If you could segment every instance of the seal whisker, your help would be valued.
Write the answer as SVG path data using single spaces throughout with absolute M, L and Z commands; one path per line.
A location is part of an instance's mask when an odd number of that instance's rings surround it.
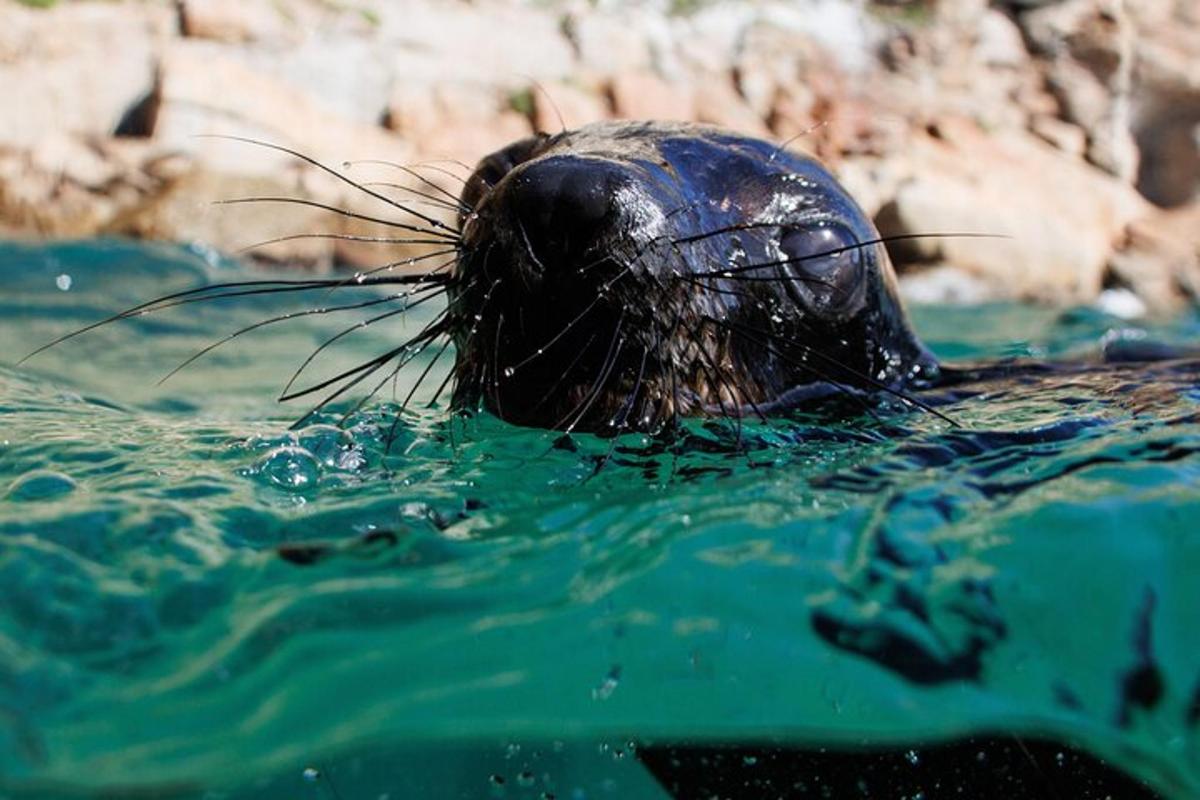
M 556 430 L 568 419 L 574 416 L 572 423 L 564 430 L 570 434 L 582 419 L 600 393 L 619 357 L 620 351 L 624 344 L 624 335 L 622 329 L 624 318 L 624 310 L 622 310 L 616 322 L 612 339 L 605 357 L 598 372 L 597 377 L 580 402 L 560 420 L 549 429 Z
M 591 311 L 599 304 L 601 296 L 597 295 L 579 314 L 565 324 L 558 334 L 535 349 L 533 353 L 507 368 L 514 372 L 520 369 L 538 357 L 544 354 L 549 348 L 553 346 Z
M 278 398 L 281 403 L 309 395 L 368 370 L 374 371 L 398 355 L 416 346 L 447 332 L 444 318 L 439 318 L 405 343 L 361 364 L 343 371 L 314 385 L 282 395 Z M 350 387 L 346 386 L 338 390 L 337 394 L 327 399 L 326 403 L 338 396 Z M 400 313 L 404 310 L 397 310 L 389 313 Z
M 442 249 L 398 261 L 390 262 L 381 266 L 372 268 L 366 271 L 359 271 L 330 287 L 330 292 L 345 286 L 362 282 L 383 272 L 391 271 L 398 267 L 412 265 L 430 259 L 450 255 L 455 257 L 426 271 L 423 276 L 427 279 L 438 274 L 457 260 L 457 249 Z
M 292 424 L 291 429 L 297 429 L 312 416 L 325 408 L 336 399 L 356 386 L 406 350 L 410 352 L 401 357 L 399 364 L 381 381 L 353 408 L 341 418 L 339 425 L 369 401 L 392 376 L 415 358 L 434 340 L 446 331 L 439 329 L 434 329 L 420 337 L 420 343 L 413 349 L 416 339 L 410 339 L 406 345 L 388 352 L 319 385 L 295 393 L 290 397 L 297 397 L 312 393 L 358 373 L 355 377 L 333 391 Z
M 415 204 L 426 205 L 445 210 L 468 213 L 471 209 L 460 202 L 452 202 L 421 191 L 405 185 L 386 181 L 371 181 L 361 184 L 366 187 L 377 188 L 387 188 L 414 194 L 418 199 L 411 201 Z
M 828 383 L 839 391 L 841 395 L 852 399 L 872 418 L 879 420 L 878 416 L 868 403 L 853 389 L 820 369 L 801 359 L 797 359 L 785 353 L 772 344 L 771 339 L 775 334 L 752 328 L 740 332 L 751 341 L 765 348 L 769 352 L 810 373 L 820 380 Z M 815 355 L 820 354 L 806 345 L 798 342 L 790 342 Z M 768 338 L 759 340 L 749 332 L 756 332 Z
M 845 371 L 856 378 L 879 390 L 892 395 L 912 406 L 935 416 L 955 427 L 961 427 L 955 420 L 904 391 L 891 386 L 847 365 L 803 342 L 736 323 L 726 323 L 743 332 L 756 333 L 786 342 L 802 349 L 807 353 Z M 779 356 L 795 363 L 802 368 L 817 371 L 809 363 L 790 358 L 784 353 L 773 346 L 770 341 L 760 341 L 759 344 L 769 348 Z M 834 380 L 825 375 L 824 379 L 836 384 Z
M 744 399 L 765 423 L 766 417 L 752 400 L 742 397 L 736 385 L 730 383 L 700 340 L 699 331 L 684 323 L 691 336 L 692 341 L 700 357 L 700 366 L 710 384 L 712 390 L 716 393 L 717 403 L 721 416 L 726 420 L 734 423 L 736 439 L 740 448 L 743 442 L 742 431 L 742 417 L 740 413 L 733 415 L 726 407 L 725 391 L 729 394 L 728 401 L 735 410 L 739 409 L 739 401 Z
M 632 389 L 619 413 L 621 419 L 616 424 L 616 429 L 604 457 L 598 462 L 587 480 L 595 477 L 611 461 L 620 440 L 620 436 L 629 429 L 628 419 L 642 386 L 649 351 L 643 347 L 641 360 L 637 375 Z M 609 420 L 609 426 L 613 427 L 615 416 Z
M 599 332 L 593 332 L 582 346 L 578 350 L 574 358 L 568 365 L 562 374 L 542 395 L 540 399 L 529 409 L 531 413 L 539 409 L 553 396 L 555 392 L 579 363 L 590 347 L 595 341 Z
M 287 235 L 261 241 L 245 246 L 233 252 L 237 255 L 241 255 L 256 249 L 274 244 L 291 241 L 307 239 L 322 239 L 370 243 L 414 245 L 431 245 L 444 246 L 447 242 L 443 239 L 419 239 L 348 234 L 326 232 L 328 233 L 304 233 Z
M 469 205 L 463 202 L 461 198 L 448 191 L 433 181 L 417 172 L 416 168 L 421 167 L 437 172 L 465 184 L 466 179 L 447 170 L 437 166 L 432 162 L 419 162 L 415 164 L 405 165 L 385 160 L 373 159 L 346 162 L 351 166 L 362 164 L 385 166 L 399 170 L 415 178 L 432 189 L 448 198 L 447 205 L 451 206 L 467 213 L 473 210 Z M 469 170 L 470 168 L 454 160 L 446 160 L 446 163 L 455 163 Z M 430 197 L 426 194 L 421 195 L 425 197 Z
M 874 244 L 885 244 L 892 241 L 899 241 L 932 238 L 970 238 L 993 239 L 1011 239 L 1010 235 L 982 232 L 919 232 L 876 237 L 859 242 L 857 246 L 866 246 Z M 776 221 L 761 221 L 730 224 L 700 233 L 684 236 L 671 240 L 673 244 L 690 244 L 723 234 L 765 229 L 786 228 L 796 223 Z
M 390 310 L 384 313 L 360 321 L 323 341 L 314 351 L 309 354 L 292 375 L 282 391 L 278 400 L 283 401 L 293 385 L 300 376 L 320 353 L 333 344 L 346 336 L 380 321 L 400 315 L 428 301 L 445 293 L 448 287 L 436 287 L 438 290 L 407 305 L 402 308 Z M 444 310 L 435 316 L 434 322 L 442 321 L 448 310 Z M 414 291 L 410 296 L 415 296 L 426 289 Z
M 493 337 L 492 370 L 491 388 L 492 398 L 496 405 L 497 416 L 503 417 L 503 410 L 499 383 L 501 374 L 499 363 L 499 355 L 501 339 L 501 332 L 504 320 L 504 315 L 502 311 L 498 314 Z
M 389 453 L 394 442 L 397 428 L 404 412 L 419 388 L 450 345 L 452 341 L 448 336 L 440 348 L 434 355 L 413 384 L 397 411 L 385 437 L 385 453 Z M 448 378 L 454 374 L 451 370 L 447 377 L 438 388 L 431 403 L 436 402 L 437 397 L 445 386 Z M 399 368 L 392 374 L 398 374 Z
M 256 203 L 278 203 L 299 205 L 316 208 L 350 218 L 425 235 L 439 237 L 448 242 L 458 242 L 460 237 L 457 233 L 446 233 L 442 231 L 449 230 L 439 223 L 436 227 L 442 230 L 399 222 L 356 212 L 336 206 L 304 198 L 281 196 L 254 196 L 249 197 L 214 200 L 213 205 L 234 205 Z
M 291 148 L 251 138 L 231 135 L 204 135 L 208 138 L 220 138 L 247 143 L 285 153 L 301 160 L 380 201 L 421 220 L 433 228 L 449 232 L 457 238 L 457 232 L 437 219 L 414 210 L 350 178 L 339 171 L 311 157 Z
M 241 328 L 213 342 L 194 353 L 175 367 L 157 382 L 160 386 L 179 372 L 205 355 L 225 344 L 245 334 L 264 327 L 300 317 L 327 314 L 369 307 L 395 301 L 404 297 L 411 296 L 412 292 L 402 292 L 375 299 L 337 306 L 307 309 L 301 311 L 278 315 Z M 437 287 L 437 292 L 444 292 L 446 287 Z
M 338 425 L 344 425 L 348 419 L 363 408 L 380 390 L 384 385 L 395 378 L 403 368 L 420 356 L 437 337 L 425 341 L 414 351 L 404 356 L 391 371 L 366 394 L 356 402 L 354 406 L 341 415 Z M 422 372 L 410 390 L 405 402 L 399 410 L 393 424 L 399 419 L 399 415 L 407 406 L 407 402 L 416 391 L 436 362 L 438 356 L 449 346 L 450 340 L 447 338 L 442 347 Z

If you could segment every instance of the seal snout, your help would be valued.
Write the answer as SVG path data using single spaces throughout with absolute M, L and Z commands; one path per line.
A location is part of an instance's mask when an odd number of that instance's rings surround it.
M 569 154 L 535 159 L 514 170 L 506 182 L 500 200 L 512 216 L 532 267 L 544 275 L 579 266 L 616 225 L 619 211 L 614 202 L 618 188 L 629 181 L 621 166 L 605 159 Z

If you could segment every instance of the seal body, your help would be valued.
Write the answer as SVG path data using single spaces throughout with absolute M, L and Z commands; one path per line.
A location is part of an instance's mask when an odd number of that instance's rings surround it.
M 938 366 L 910 329 L 900 303 L 890 262 L 871 221 L 822 164 L 767 142 L 697 125 L 609 122 L 519 141 L 481 160 L 462 193 L 461 244 L 450 297 L 456 355 L 454 405 L 485 409 L 518 425 L 598 431 L 657 430 L 680 415 L 743 416 L 787 409 L 808 398 L 902 388 L 933 378 Z

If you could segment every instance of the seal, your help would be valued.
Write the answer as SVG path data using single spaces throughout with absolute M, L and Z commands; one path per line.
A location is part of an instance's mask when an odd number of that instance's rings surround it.
M 760 417 L 832 398 L 871 407 L 870 395 L 891 395 L 942 416 L 909 392 L 935 384 L 941 367 L 908 325 L 882 237 L 859 206 L 821 163 L 773 144 L 694 123 L 604 122 L 553 135 L 541 134 L 520 140 L 482 159 L 456 196 L 411 167 L 395 165 L 424 186 L 389 185 L 458 215 L 454 226 L 292 149 L 243 139 L 291 154 L 406 216 L 401 222 L 299 198 L 259 197 L 224 201 L 300 203 L 401 231 L 396 237 L 302 234 L 433 247 L 433 251 L 343 279 L 254 280 L 210 285 L 160 297 L 61 337 L 36 352 L 109 322 L 192 303 L 253 294 L 401 286 L 392 294 L 270 318 L 234 332 L 186 360 L 179 368 L 242 334 L 299 316 L 398 304 L 328 339 L 297 370 L 279 398 L 286 401 L 325 392 L 314 413 L 361 385 L 369 389 L 357 409 L 430 347 L 435 354 L 412 384 L 403 409 L 452 342 L 456 361 L 434 402 L 453 378 L 452 407 L 466 412 L 482 410 L 518 425 L 595 433 L 658 432 L 685 416 Z M 445 295 L 446 306 L 423 331 L 376 358 L 310 385 L 292 389 L 317 354 L 349 333 Z M 425 272 L 397 275 L 394 270 L 446 255 L 449 260 Z
M 655 431 L 681 416 L 764 416 L 815 398 L 876 392 L 902 393 L 935 379 L 940 367 L 908 325 L 882 238 L 864 212 L 822 164 L 767 142 L 692 123 L 602 122 L 571 131 L 523 139 L 481 160 L 461 194 L 460 249 L 450 285 L 451 331 L 456 349 L 454 407 L 484 409 L 510 422 L 529 426 L 592 431 Z

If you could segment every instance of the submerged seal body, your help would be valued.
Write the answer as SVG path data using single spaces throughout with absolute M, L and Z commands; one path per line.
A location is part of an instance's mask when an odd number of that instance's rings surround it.
M 459 253 L 449 291 L 456 357 L 453 403 L 458 408 L 482 408 L 512 423 L 568 430 L 655 431 L 680 415 L 741 417 L 789 408 L 810 397 L 878 390 L 900 391 L 933 378 L 939 367 L 907 323 L 890 263 L 878 232 L 859 206 L 820 163 L 763 141 L 692 124 L 606 122 L 517 142 L 481 160 L 462 192 Z

